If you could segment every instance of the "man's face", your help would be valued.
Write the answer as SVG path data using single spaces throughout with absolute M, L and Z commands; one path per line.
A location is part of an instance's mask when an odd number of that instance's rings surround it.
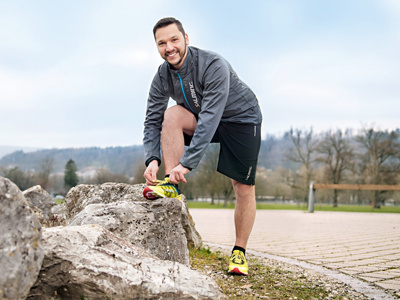
M 158 51 L 163 59 L 167 61 L 174 69 L 179 69 L 182 65 L 187 54 L 187 47 L 189 40 L 187 34 L 183 35 L 179 30 L 176 24 L 172 24 L 165 27 L 157 29 L 155 36 L 155 40 L 157 45 Z

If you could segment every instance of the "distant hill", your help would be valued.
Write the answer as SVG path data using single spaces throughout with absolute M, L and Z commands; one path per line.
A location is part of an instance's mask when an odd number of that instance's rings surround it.
M 24 171 L 38 171 L 40 163 L 47 158 L 54 158 L 54 165 L 52 173 L 63 172 L 66 164 L 69 159 L 74 159 L 79 171 L 82 171 L 87 168 L 105 168 L 114 173 L 123 174 L 132 177 L 135 172 L 134 168 L 139 164 L 144 164 L 144 149 L 142 144 L 137 146 L 99 148 L 101 147 L 81 148 L 47 149 L 31 152 L 17 151 L 6 155 L 0 159 L 0 166 L 6 167 L 17 166 Z M 290 146 L 290 141 L 286 138 L 277 138 L 273 136 L 269 136 L 262 141 L 259 158 L 259 165 L 268 169 L 273 169 L 279 166 L 289 167 L 290 162 L 285 159 L 285 154 Z
M 13 166 L 17 166 L 24 171 L 38 171 L 40 163 L 47 158 L 54 158 L 54 164 L 53 173 L 63 172 L 66 164 L 69 159 L 74 160 L 79 171 L 89 167 L 101 168 L 105 168 L 114 173 L 122 174 L 133 177 L 135 164 L 144 162 L 144 149 L 141 144 L 140 146 L 117 147 L 99 148 L 101 147 L 81 148 L 48 149 L 32 152 L 16 151 L 10 154 L 3 156 L 0 160 L 0 166 L 8 167 Z
M 39 150 L 39 148 L 28 147 L 18 146 L 0 145 L 0 159 L 4 156 L 13 152 L 18 151 L 30 152 Z

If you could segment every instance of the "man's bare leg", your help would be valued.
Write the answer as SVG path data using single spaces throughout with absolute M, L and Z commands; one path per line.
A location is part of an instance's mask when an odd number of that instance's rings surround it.
M 181 106 L 176 105 L 167 109 L 164 114 L 164 119 L 161 136 L 161 145 L 162 151 L 165 170 L 165 174 L 169 174 L 171 170 L 177 166 L 184 152 L 184 138 L 183 133 L 190 135 L 194 133 L 197 123 L 196 119 L 193 114 Z
M 236 197 L 236 203 L 234 219 L 235 221 L 236 236 L 236 240 L 235 245 L 246 249 L 247 243 L 254 224 L 256 214 L 255 185 L 247 185 L 239 182 L 233 179 L 232 182 Z

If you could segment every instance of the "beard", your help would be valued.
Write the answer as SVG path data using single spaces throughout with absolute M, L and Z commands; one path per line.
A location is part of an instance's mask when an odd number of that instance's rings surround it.
M 173 64 L 168 61 L 168 59 L 164 59 L 172 66 L 172 68 L 176 69 L 175 68 L 175 67 L 180 65 L 184 59 L 187 51 L 187 46 L 185 43 L 184 53 L 183 51 L 182 55 L 180 51 L 177 51 L 177 53 L 180 57 L 179 61 L 178 62 Z M 165 57 L 167 58 L 167 56 Z

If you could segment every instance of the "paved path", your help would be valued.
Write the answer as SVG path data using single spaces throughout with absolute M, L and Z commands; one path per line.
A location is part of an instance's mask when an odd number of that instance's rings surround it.
M 360 213 L 330 212 L 316 212 L 311 214 L 301 211 L 258 210 L 256 220 L 248 245 L 247 249 L 293 259 L 328 268 L 360 279 L 378 287 L 396 292 L 400 298 L 400 214 Z M 235 239 L 233 216 L 233 210 L 205 209 L 189 209 L 197 228 L 204 242 L 232 246 Z

